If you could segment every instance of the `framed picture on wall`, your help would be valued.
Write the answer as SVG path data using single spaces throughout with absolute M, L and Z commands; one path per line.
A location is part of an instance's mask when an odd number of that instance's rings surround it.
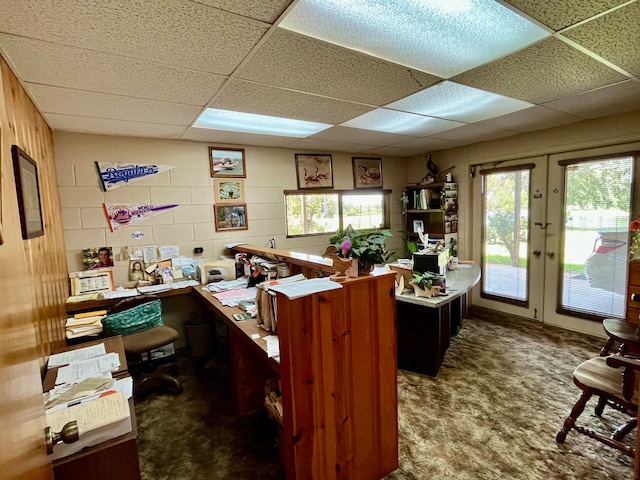
M 295 154 L 297 179 L 298 189 L 319 188 L 333 188 L 332 158 L 330 154 Z
M 214 205 L 215 225 L 216 231 L 243 230 L 248 229 L 247 211 L 246 204 L 225 204 L 221 205 Z
M 215 203 L 217 204 L 232 203 L 240 203 L 245 202 L 244 195 L 244 180 L 238 179 L 218 179 L 214 179 Z
M 29 155 L 16 145 L 12 145 L 12 156 L 18 200 L 19 212 L 23 239 L 28 239 L 44 235 L 44 226 L 42 216 L 37 167 L 36 163 Z
M 354 186 L 355 189 L 368 188 L 382 188 L 382 162 L 381 158 L 362 158 L 352 157 L 353 168 Z
M 246 178 L 246 170 L 244 149 L 225 148 L 217 147 L 209 147 L 210 172 L 212 177 Z

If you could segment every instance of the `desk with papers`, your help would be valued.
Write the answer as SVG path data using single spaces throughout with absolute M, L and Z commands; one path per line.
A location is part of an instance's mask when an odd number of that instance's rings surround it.
M 121 337 L 113 337 L 66 348 L 52 355 L 43 383 L 47 423 L 55 431 L 59 431 L 66 422 L 77 420 L 80 437 L 76 443 L 56 445 L 51 456 L 56 480 L 87 478 L 98 480 L 111 480 L 115 478 L 140 479 L 137 443 L 137 427 L 132 394 L 133 384 L 127 370 L 127 363 Z

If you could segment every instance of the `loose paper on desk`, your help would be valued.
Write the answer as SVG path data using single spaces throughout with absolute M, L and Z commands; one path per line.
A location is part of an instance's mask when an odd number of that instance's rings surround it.
M 343 288 L 341 284 L 330 280 L 329 278 L 315 278 L 317 279 L 312 279 L 289 283 L 285 283 L 272 286 L 270 290 L 282 293 L 290 299 L 294 299 L 305 296 L 324 291 L 339 289 Z
M 130 297 L 137 296 L 139 293 L 136 288 L 128 289 L 122 287 L 118 287 L 118 288 L 112 291 L 107 292 L 103 292 L 103 297 L 106 299 L 113 299 Z
M 279 345 L 279 337 L 275 335 L 270 335 L 263 338 L 267 344 L 267 354 L 268 358 L 280 356 Z
M 84 403 L 64 409 L 56 410 L 46 415 L 47 423 L 55 433 L 61 431 L 65 424 L 73 420 L 77 421 L 80 437 L 84 433 L 118 421 L 128 417 L 130 414 L 128 403 L 121 392 L 114 392 L 108 395 L 102 396 L 92 401 Z
M 91 358 L 100 356 L 106 354 L 106 349 L 104 343 L 100 343 L 100 344 L 51 355 L 48 364 L 48 368 L 56 367 Z
M 120 361 L 117 353 L 113 352 L 107 354 L 72 363 L 66 366 L 59 367 L 55 384 L 70 383 L 76 382 L 88 377 L 104 375 L 117 370 L 120 366 Z

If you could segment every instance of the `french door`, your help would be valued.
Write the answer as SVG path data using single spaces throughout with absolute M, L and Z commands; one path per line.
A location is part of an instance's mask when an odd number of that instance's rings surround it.
M 634 154 L 622 153 L 568 158 L 543 156 L 478 167 L 473 182 L 473 219 L 482 220 L 471 227 L 474 249 L 473 257 L 482 268 L 481 293 L 473 298 L 473 304 L 574 330 L 597 335 L 602 335 L 601 318 L 624 316 L 629 222 L 633 204 Z

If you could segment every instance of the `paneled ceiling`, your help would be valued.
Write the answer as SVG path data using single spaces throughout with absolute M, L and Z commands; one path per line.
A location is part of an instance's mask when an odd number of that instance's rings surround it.
M 367 41 L 359 49 L 350 49 L 283 27 L 299 5 L 297 0 L 0 0 L 0 50 L 54 130 L 203 141 L 215 144 L 259 145 L 319 151 L 338 151 L 376 155 L 409 156 L 640 109 L 640 0 L 513 0 L 499 4 L 543 29 L 546 36 L 521 48 L 461 72 L 446 73 L 441 60 L 416 67 L 390 62 L 367 51 Z M 304 138 L 196 128 L 192 126 L 207 107 L 329 124 L 328 128 Z M 450 84 L 457 88 L 464 86 L 507 97 L 521 105 L 517 111 L 505 114 L 477 103 L 475 116 L 462 120 L 455 116 L 453 99 L 435 97 L 436 88 Z M 394 115 L 409 112 L 420 116 L 408 133 L 390 133 L 367 128 L 367 120 L 381 108 Z M 416 112 L 411 99 L 420 92 L 429 105 L 437 101 L 438 107 Z M 494 0 L 460 0 L 481 8 Z M 345 3 L 384 4 L 378 0 L 341 0 Z M 370 39 L 380 43 L 393 42 L 395 37 Z M 430 32 L 436 27 L 425 22 L 423 31 Z M 312 24 L 325 19 L 305 18 Z M 496 27 L 488 23 L 487 33 Z

